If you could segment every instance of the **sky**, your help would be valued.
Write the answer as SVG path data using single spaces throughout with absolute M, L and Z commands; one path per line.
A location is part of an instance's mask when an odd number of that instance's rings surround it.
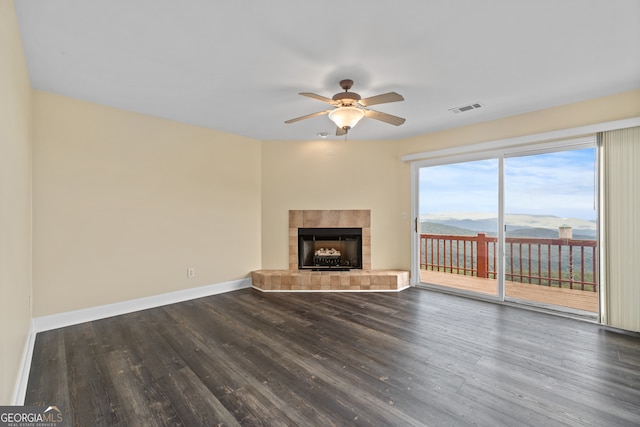
M 584 149 L 509 158 L 505 158 L 505 213 L 510 214 L 548 215 L 565 218 L 596 219 L 595 202 L 595 148 Z M 486 160 L 422 168 L 420 172 L 420 198 L 419 202 L 420 214 L 435 214 L 449 212 L 497 212 L 498 204 L 498 159 Z

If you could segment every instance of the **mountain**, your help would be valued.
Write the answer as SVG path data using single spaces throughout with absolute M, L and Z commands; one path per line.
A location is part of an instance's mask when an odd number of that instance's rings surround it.
M 505 221 L 507 228 L 507 236 L 520 237 L 558 238 L 558 228 L 562 226 L 572 226 L 574 239 L 596 239 L 596 221 L 573 218 L 563 218 L 554 216 L 517 214 L 505 214 Z M 487 213 L 443 213 L 439 214 L 429 214 L 421 215 L 420 220 L 423 223 L 437 224 L 455 229 L 467 230 L 463 233 L 424 231 L 429 233 L 440 234 L 452 234 L 469 235 L 469 230 L 473 234 L 484 232 L 490 235 L 496 235 L 498 221 L 495 214 Z M 435 226 L 426 226 L 433 229 Z
M 478 232 L 495 233 L 497 232 L 498 223 L 497 218 L 491 218 L 487 219 L 479 219 L 475 220 L 471 219 L 459 219 L 439 220 L 429 221 L 431 222 L 438 223 L 455 227 L 471 230 Z
M 420 229 L 421 233 L 430 234 L 450 235 L 465 236 L 473 236 L 477 235 L 477 232 L 472 230 L 430 222 L 420 222 Z
M 547 238 L 551 239 L 558 238 L 559 236 L 558 230 L 534 227 L 536 228 L 528 228 L 508 229 L 505 237 L 540 238 Z M 575 240 L 595 240 L 596 236 L 595 230 L 591 233 L 584 230 L 578 230 L 582 233 L 579 233 L 574 230 L 571 237 Z

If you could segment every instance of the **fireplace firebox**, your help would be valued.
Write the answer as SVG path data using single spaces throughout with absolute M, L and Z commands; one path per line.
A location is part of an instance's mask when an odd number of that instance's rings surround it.
M 362 228 L 298 228 L 298 268 L 302 270 L 314 270 L 318 271 L 329 270 L 347 271 L 353 269 L 362 269 Z

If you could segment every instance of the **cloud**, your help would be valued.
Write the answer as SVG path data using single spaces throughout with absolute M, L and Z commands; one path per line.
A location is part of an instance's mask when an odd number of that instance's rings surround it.
M 595 191 L 595 148 L 508 158 L 505 159 L 505 211 L 512 213 L 536 214 L 595 219 L 594 203 Z M 496 212 L 498 204 L 498 159 L 485 160 L 422 168 L 420 172 L 420 213 L 429 213 L 457 211 L 482 212 Z

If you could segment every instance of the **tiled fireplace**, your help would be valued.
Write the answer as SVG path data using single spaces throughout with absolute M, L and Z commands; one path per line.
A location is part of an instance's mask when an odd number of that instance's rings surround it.
M 289 210 L 289 270 L 297 270 L 299 267 L 299 240 L 298 229 L 309 229 L 315 228 L 320 229 L 336 228 L 351 229 L 356 228 L 362 230 L 361 234 L 362 238 L 362 264 L 361 269 L 366 270 L 371 270 L 371 231 L 370 210 Z
M 345 291 L 349 292 L 360 291 L 399 291 L 410 286 L 410 276 L 407 270 L 371 270 L 371 215 L 369 210 L 289 210 L 289 270 L 260 270 L 252 272 L 252 286 L 256 289 L 267 292 L 290 292 Z M 354 230 L 361 230 L 361 268 L 299 268 L 299 229 L 323 229 L 341 229 L 351 236 Z M 345 250 L 344 246 L 337 245 L 339 250 Z M 346 264 L 353 264 L 352 260 Z

